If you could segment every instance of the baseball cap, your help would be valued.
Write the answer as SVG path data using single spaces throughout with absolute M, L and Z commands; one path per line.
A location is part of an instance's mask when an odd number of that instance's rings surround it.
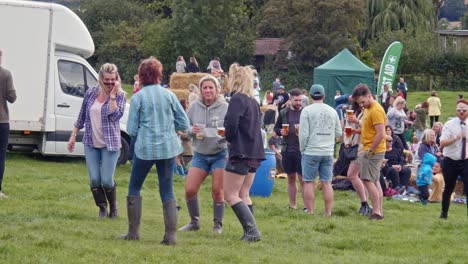
M 313 96 L 325 96 L 325 91 L 323 86 L 319 84 L 314 84 L 310 89 L 310 95 Z

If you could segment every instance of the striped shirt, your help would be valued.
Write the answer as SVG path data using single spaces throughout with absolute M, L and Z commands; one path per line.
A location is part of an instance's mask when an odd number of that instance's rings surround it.
M 119 121 L 124 114 L 126 103 L 126 97 L 124 92 L 117 94 L 116 101 L 117 104 L 114 111 L 110 112 L 109 107 L 110 98 L 108 98 L 104 103 L 101 110 L 102 128 L 107 151 L 118 151 L 121 146 L 120 128 Z M 90 114 L 90 108 L 94 103 L 99 93 L 99 87 L 88 89 L 84 97 L 80 112 L 77 120 L 74 126 L 79 129 L 85 128 L 85 133 L 83 139 L 83 144 L 88 147 L 94 147 L 92 136 L 92 128 Z
M 156 160 L 173 158 L 183 151 L 179 138 L 175 131 L 186 131 L 189 127 L 189 121 L 185 112 L 175 95 L 170 90 L 166 89 L 159 85 L 148 85 L 143 87 L 140 91 L 132 96 L 129 113 L 129 119 L 127 125 L 127 131 L 131 137 L 136 137 L 135 150 L 135 154 L 139 159 L 146 160 Z

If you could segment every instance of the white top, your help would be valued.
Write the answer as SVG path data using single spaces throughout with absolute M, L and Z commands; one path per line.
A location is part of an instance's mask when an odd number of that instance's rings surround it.
M 92 106 L 90 108 L 90 118 L 92 130 L 92 136 L 93 144 L 94 148 L 102 148 L 106 147 L 105 141 L 104 138 L 102 125 L 101 110 L 103 103 L 99 103 L 97 99 L 96 99 Z
M 338 115 L 335 109 L 323 103 L 314 103 L 302 109 L 300 118 L 299 137 L 300 150 L 302 154 L 318 156 L 332 156 L 334 152 L 335 138 L 342 135 L 342 129 Z
M 461 120 L 457 117 L 446 122 L 443 127 L 441 136 L 440 141 L 445 140 L 453 138 L 459 135 L 462 130 Z M 443 155 L 453 160 L 461 160 L 462 144 L 462 139 L 457 139 L 454 143 L 443 148 Z M 467 138 L 468 138 L 467 119 L 465 122 L 464 131 Z M 468 143 L 466 148 L 467 154 L 466 152 L 468 158 Z

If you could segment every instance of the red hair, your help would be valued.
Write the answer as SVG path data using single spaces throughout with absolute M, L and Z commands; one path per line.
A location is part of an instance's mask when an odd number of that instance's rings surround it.
M 139 66 L 138 73 L 140 85 L 141 86 L 151 85 L 156 84 L 160 84 L 162 76 L 162 73 L 163 67 L 160 61 L 154 57 L 152 56 L 148 58 L 144 60 L 143 60 Z

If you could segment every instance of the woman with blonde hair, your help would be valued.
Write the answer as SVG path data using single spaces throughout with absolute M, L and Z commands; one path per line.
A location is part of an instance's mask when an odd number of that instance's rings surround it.
M 406 105 L 406 101 L 405 99 L 401 97 L 397 97 L 393 103 L 393 107 L 388 110 L 387 115 L 388 124 L 392 127 L 394 135 L 399 137 L 399 138 L 403 144 L 404 149 L 408 149 L 408 147 L 404 138 L 405 124 L 411 124 L 412 122 L 407 120 L 409 119 L 408 118 L 404 110 L 404 109 Z
M 436 142 L 437 146 L 441 147 L 440 146 L 440 139 L 443 127 L 443 123 L 439 122 L 435 122 L 432 127 L 432 130 L 434 130 L 436 138 Z
M 85 147 L 85 153 L 86 163 L 90 180 L 90 187 L 96 204 L 99 208 L 99 218 L 107 217 L 116 218 L 118 215 L 116 192 L 116 185 L 114 179 L 115 170 L 121 147 L 119 119 L 124 115 L 126 103 L 126 96 L 121 87 L 120 78 L 116 64 L 107 63 L 101 66 L 99 73 L 98 86 L 88 90 L 84 96 L 82 106 L 68 143 L 68 150 L 73 153 L 76 140 L 79 130 L 86 128 L 82 140 Z M 108 203 L 110 208 L 109 214 L 107 210 Z
M 227 145 L 223 134 L 218 132 L 218 127 L 222 127 L 228 106 L 222 97 L 218 92 L 219 86 L 218 80 L 209 74 L 200 79 L 199 84 L 201 92 L 201 97 L 190 106 L 187 113 L 190 123 L 189 135 L 192 139 L 194 148 L 193 157 L 187 177 L 185 188 L 185 198 L 190 216 L 191 222 L 179 229 L 181 231 L 197 231 L 200 227 L 200 218 L 198 198 L 198 193 L 203 182 L 210 173 L 212 178 L 213 218 L 214 223 L 213 228 L 213 232 L 219 234 L 222 232 L 222 222 L 224 215 L 224 202 L 223 183 L 224 169 L 226 164 L 227 150 Z
M 250 242 L 261 241 L 261 235 L 257 227 L 253 213 L 253 206 L 250 198 L 249 193 L 255 174 L 261 163 L 265 158 L 261 133 L 260 108 L 253 96 L 253 75 L 250 67 L 244 67 L 237 64 L 231 64 L 229 72 L 228 86 L 232 95 L 225 118 L 225 136 L 226 140 L 229 144 L 228 150 L 229 156 L 225 169 L 224 184 L 224 193 L 225 199 L 230 205 L 243 227 L 244 235 L 240 240 Z
M 200 96 L 200 91 L 198 87 L 195 84 L 191 83 L 189 85 L 189 94 L 188 99 L 189 107 L 195 102 L 199 100 Z

